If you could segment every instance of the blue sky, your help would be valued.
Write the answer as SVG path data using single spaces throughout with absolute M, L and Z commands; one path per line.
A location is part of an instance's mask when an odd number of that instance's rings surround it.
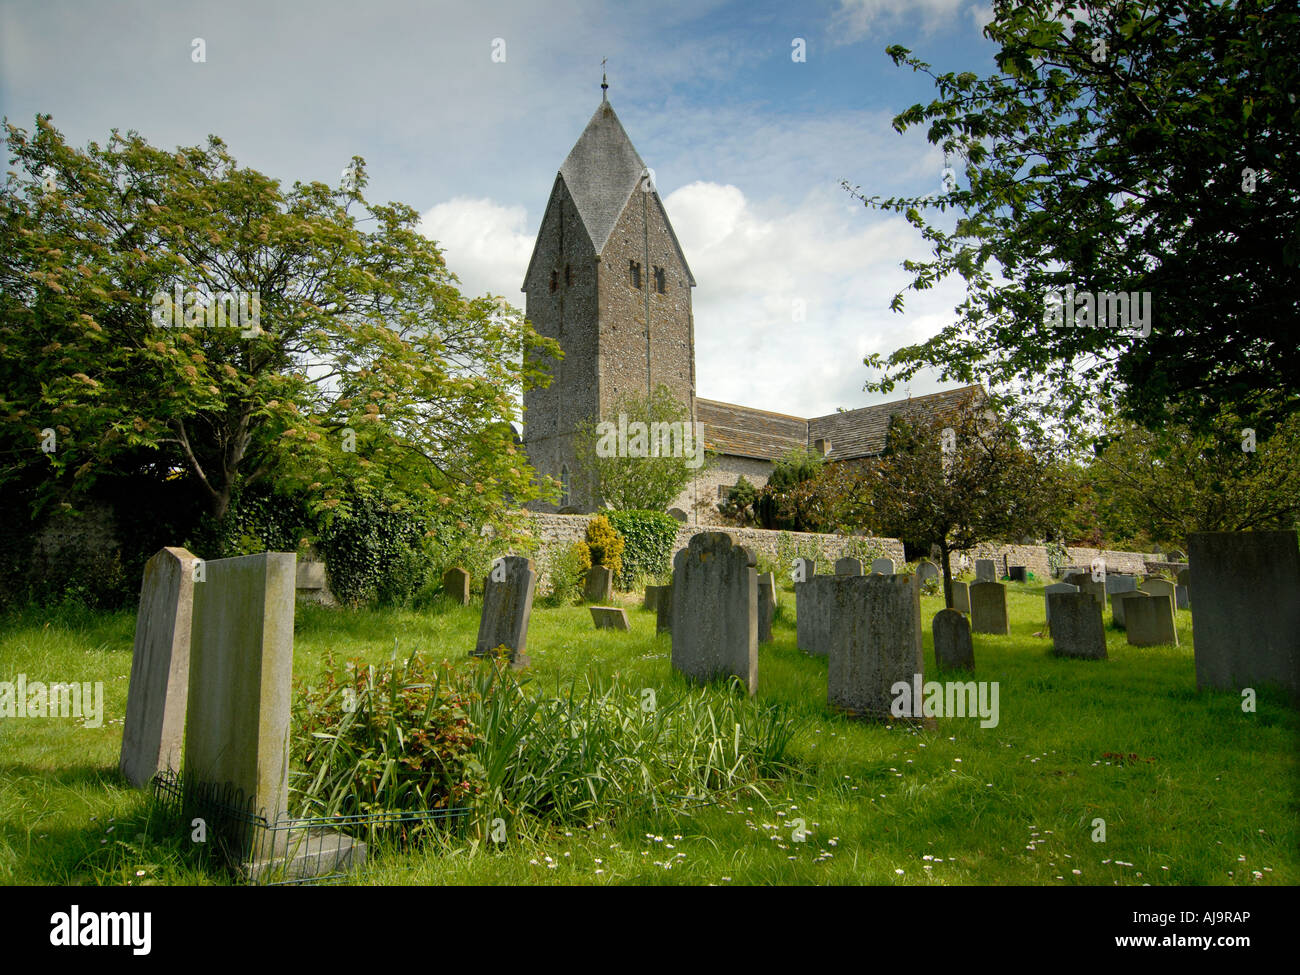
M 918 131 L 900 137 L 889 125 L 895 113 L 935 94 L 928 78 L 894 66 L 883 49 L 899 42 L 940 70 L 991 71 L 994 46 L 979 33 L 990 12 L 977 0 L 830 0 L 810 3 L 748 2 L 623 3 L 591 2 L 428 3 L 252 2 L 0 0 L 0 113 L 26 129 L 41 111 L 75 144 L 104 139 L 112 128 L 135 129 L 156 145 L 194 144 L 219 134 L 240 161 L 282 180 L 337 180 L 354 153 L 367 160 L 369 198 L 403 200 L 424 214 L 423 230 L 442 244 L 466 291 L 496 293 L 522 305 L 520 283 L 555 172 L 600 100 L 600 60 L 607 57 L 611 102 L 650 167 L 698 282 L 694 295 L 698 395 L 807 417 L 884 399 L 863 392 L 862 355 L 920 341 L 948 322 L 963 292 L 957 282 L 909 298 L 904 315 L 890 312 L 889 301 L 906 280 L 898 262 L 927 254 L 919 235 L 900 219 L 865 210 L 838 187 L 841 177 L 881 195 L 937 192 L 944 162 Z M 922 374 L 909 385 L 913 395 L 943 387 L 934 376 Z M 194 37 L 205 41 L 206 62 L 192 60 Z M 806 61 L 792 61 L 794 38 L 805 40 Z M 806 321 L 793 322 L 794 301 L 805 303 Z

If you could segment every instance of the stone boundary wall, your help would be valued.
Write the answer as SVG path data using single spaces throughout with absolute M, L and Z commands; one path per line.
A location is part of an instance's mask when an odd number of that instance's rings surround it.
M 904 560 L 904 545 L 899 539 L 851 537 L 701 524 L 681 524 L 678 530 L 674 551 L 686 547 L 691 537 L 704 531 L 724 531 L 740 544 L 752 549 L 758 555 L 776 558 L 782 535 L 788 534 L 790 542 L 798 552 L 814 546 L 823 555 L 818 560 L 828 574 L 833 571 L 831 563 L 865 544 L 879 547 L 900 566 Z M 1040 580 L 1045 582 L 1051 579 L 1046 547 L 1039 545 L 998 545 L 989 543 L 981 545 L 966 553 L 972 561 L 977 558 L 990 558 L 995 561 L 999 578 L 1007 575 L 1009 565 L 1024 565 Z M 535 557 L 540 563 L 551 547 L 584 539 L 587 523 L 593 515 L 563 515 L 529 511 L 534 533 L 540 544 Z M 1097 557 L 1105 557 L 1108 570 L 1145 575 L 1148 563 L 1163 563 L 1163 556 L 1157 553 L 1142 553 L 1070 547 L 1066 565 L 1088 566 Z

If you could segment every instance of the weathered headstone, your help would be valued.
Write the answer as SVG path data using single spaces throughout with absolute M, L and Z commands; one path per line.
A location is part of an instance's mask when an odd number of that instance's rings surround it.
M 1143 582 L 1141 589 L 1151 595 L 1164 596 L 1170 600 L 1171 613 L 1176 606 L 1175 597 L 1175 585 L 1167 580 L 1156 578 L 1150 578 Z
M 1090 594 L 1081 591 L 1071 592 L 1058 591 L 1048 593 L 1047 598 L 1048 611 L 1051 621 L 1052 652 L 1058 656 L 1087 659 L 1107 659 L 1104 627 L 1100 608 Z
M 842 578 L 831 588 L 833 620 L 828 666 L 828 705 L 853 715 L 889 721 L 897 719 L 891 713 L 895 684 L 902 682 L 911 686 L 916 679 L 923 678 L 918 590 L 910 576 L 881 575 Z M 919 700 L 908 717 L 921 718 Z
M 822 575 L 809 577 L 808 581 L 795 585 L 796 607 L 796 640 L 798 648 L 805 653 L 816 656 L 825 656 L 829 653 L 834 607 L 834 589 L 842 579 L 857 578 Z
M 179 771 L 186 716 L 195 566 L 199 560 L 184 548 L 168 547 L 159 551 L 144 565 L 119 766 L 125 779 L 137 788 L 146 785 L 158 772 L 168 769 Z
M 1116 593 L 1133 591 L 1138 589 L 1136 576 L 1125 574 L 1108 574 L 1104 578 L 1105 593 L 1109 596 Z
M 630 629 L 625 610 L 621 607 L 589 606 L 596 629 L 613 629 L 625 631 L 629 631 Z
M 863 565 L 860 559 L 849 557 L 843 557 L 836 561 L 834 567 L 834 572 L 836 576 L 858 576 L 863 574 Z
M 296 567 L 296 589 L 312 591 L 324 589 L 326 584 L 325 562 L 319 561 L 299 561 Z
M 895 572 L 895 561 L 891 558 L 884 557 L 873 560 L 871 567 L 871 573 L 892 574 Z
M 1098 604 L 1099 608 L 1104 608 L 1106 601 L 1106 574 L 1102 574 L 1094 580 L 1093 572 L 1086 571 L 1068 573 L 1063 579 L 1065 583 L 1078 586 L 1081 592 L 1088 593 Z
M 918 565 L 917 574 L 918 581 L 922 584 L 931 579 L 937 579 L 941 577 L 941 573 L 939 567 L 933 563 L 927 560 L 921 560 Z
M 466 605 L 470 602 L 471 584 L 471 577 L 468 571 L 459 567 L 451 567 L 443 574 L 443 587 L 445 595 L 453 602 L 462 605 Z
M 1127 594 L 1124 599 L 1125 626 L 1128 643 L 1135 646 L 1179 645 L 1174 619 L 1173 599 L 1171 595 L 1160 594 L 1140 596 L 1136 594 Z
M 661 586 L 656 607 L 656 635 L 671 631 L 672 615 L 672 585 Z
M 1047 586 L 1044 591 L 1045 597 L 1045 620 L 1050 628 L 1051 622 L 1051 606 L 1050 595 L 1054 593 L 1076 593 L 1081 591 L 1078 586 L 1066 583 L 1054 583 Z
M 975 559 L 975 568 L 976 582 L 996 582 L 996 568 L 995 561 L 991 559 Z
M 953 609 L 967 614 L 971 613 L 969 589 L 969 584 L 967 583 L 954 580 L 952 583 L 953 603 Z
M 1023 566 L 1010 566 L 1008 570 L 1008 574 L 1011 581 L 1023 583 L 1027 581 L 1027 567 Z
M 476 643 L 472 656 L 493 656 L 499 646 L 509 649 L 511 666 L 517 668 L 527 667 L 530 661 L 525 652 L 536 578 L 532 559 L 511 555 L 497 560 L 485 581 L 483 606 Z
M 647 610 L 657 612 L 658 605 L 661 593 L 669 587 L 654 585 L 646 585 L 645 590 L 643 608 Z
M 1190 610 L 1190 568 L 1180 570 L 1176 576 L 1175 599 L 1177 609 Z
M 757 604 L 758 637 L 759 643 L 769 643 L 772 639 L 772 624 L 777 603 L 777 595 L 775 581 L 773 573 L 765 573 L 758 576 Z
M 1113 625 L 1120 629 L 1126 629 L 1126 599 L 1137 596 L 1144 597 L 1149 595 L 1140 590 L 1113 593 L 1110 598 Z
M 594 565 L 587 572 L 584 588 L 584 602 L 606 604 L 612 600 L 613 592 L 613 573 L 611 569 L 602 565 Z
M 816 573 L 816 560 L 801 557 L 793 560 L 791 575 L 792 582 L 796 584 L 812 579 Z
M 1294 701 L 1300 701 L 1300 551 L 1294 531 L 1236 533 L 1196 533 L 1189 537 L 1190 593 L 1194 592 L 1193 641 L 1198 689 L 1242 690 L 1272 683 L 1284 687 Z
M 954 669 L 974 670 L 973 646 L 969 622 L 963 613 L 955 609 L 944 609 L 935 615 L 932 622 L 932 636 L 937 669 L 942 670 Z
M 1009 634 L 1009 624 L 1006 601 L 1006 586 L 998 582 L 976 582 L 969 587 L 972 629 L 973 633 L 1005 635 Z
M 672 667 L 694 682 L 705 682 L 730 676 L 739 677 L 751 696 L 757 691 L 757 576 L 754 555 L 723 532 L 705 532 L 694 535 L 687 546 L 675 554 L 672 601 Z

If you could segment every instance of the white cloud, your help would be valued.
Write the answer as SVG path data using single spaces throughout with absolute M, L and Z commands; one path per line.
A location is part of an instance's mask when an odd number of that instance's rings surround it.
M 839 43 L 853 43 L 871 35 L 877 25 L 895 25 L 905 16 L 920 16 L 922 29 L 930 32 L 950 23 L 969 0 L 840 0 L 839 7 L 833 14 L 831 36 Z
M 462 293 L 471 297 L 487 294 L 503 295 L 513 304 L 522 307 L 523 299 L 520 289 L 536 237 L 530 233 L 526 207 L 502 205 L 486 198 L 455 197 L 449 201 L 435 205 L 422 216 L 419 229 L 423 235 L 439 243 L 449 268 L 460 280 Z

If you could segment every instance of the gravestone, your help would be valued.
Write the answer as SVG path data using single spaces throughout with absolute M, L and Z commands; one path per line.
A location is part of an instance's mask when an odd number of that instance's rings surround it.
M 1059 591 L 1048 593 L 1046 600 L 1051 621 L 1052 654 L 1059 656 L 1084 659 L 1107 659 L 1104 626 L 1100 608 L 1090 594 L 1080 591 L 1072 592 Z
M 969 614 L 971 611 L 970 605 L 969 584 L 967 583 L 954 580 L 952 583 L 953 607 L 957 611 Z
M 836 576 L 859 576 L 863 574 L 863 565 L 860 559 L 849 557 L 845 557 L 836 561 L 834 567 L 834 572 Z
M 731 676 L 739 677 L 752 697 L 757 688 L 757 576 L 754 555 L 723 532 L 705 532 L 694 535 L 686 548 L 678 551 L 674 558 L 671 665 L 689 680 L 701 683 Z
M 1009 577 L 1011 581 L 1023 583 L 1027 581 L 1026 566 L 1010 566 L 1008 572 Z
M 1189 586 L 1190 574 L 1190 569 L 1183 569 L 1178 572 L 1176 578 L 1175 595 L 1176 609 L 1190 610 Z
M 796 605 L 796 640 L 798 648 L 805 653 L 816 656 L 825 656 L 829 654 L 834 607 L 834 592 L 838 583 L 845 579 L 861 577 L 811 576 L 808 581 L 795 585 Z
M 613 592 L 613 573 L 611 569 L 602 565 L 594 565 L 588 570 L 584 588 L 584 601 L 590 603 L 607 603 L 612 600 Z
M 1126 600 L 1133 596 L 1145 596 L 1149 595 L 1139 589 L 1125 592 L 1117 592 L 1111 596 L 1111 603 L 1112 621 L 1115 627 L 1121 629 L 1126 629 Z
M 1192 618 L 1197 689 L 1241 690 L 1271 683 L 1279 685 L 1300 703 L 1300 551 L 1294 531 L 1270 531 L 1237 533 L 1197 533 L 1189 536 L 1190 593 L 1196 593 Z
M 1104 580 L 1105 592 L 1108 596 L 1121 592 L 1133 591 L 1138 589 L 1136 576 L 1125 574 L 1111 574 L 1107 573 Z
M 1009 625 L 1006 601 L 1006 586 L 998 582 L 975 582 L 969 589 L 970 596 L 972 629 L 973 633 L 1004 635 L 1009 634 Z
M 656 635 L 671 631 L 672 611 L 672 585 L 658 586 L 659 592 L 656 608 Z
M 1170 601 L 1171 613 L 1175 606 L 1175 584 L 1163 579 L 1153 578 L 1143 581 L 1141 589 L 1151 595 L 1166 596 Z
M 1099 607 L 1104 609 L 1106 602 L 1106 581 L 1107 575 L 1103 573 L 1100 578 L 1094 579 L 1090 570 L 1068 573 L 1063 580 L 1066 584 L 1077 585 L 1080 591 L 1087 593 L 1097 602 Z
M 760 644 L 765 643 L 770 643 L 772 639 L 772 623 L 777 603 L 777 592 L 773 573 L 765 573 L 758 576 L 757 603 L 758 638 Z
M 446 595 L 451 601 L 460 605 L 466 605 L 470 602 L 471 584 L 471 577 L 468 571 L 459 567 L 451 567 L 443 574 L 443 588 Z
M 511 555 L 497 560 L 485 580 L 483 606 L 475 648 L 469 655 L 483 657 L 492 656 L 500 645 L 510 650 L 509 658 L 513 668 L 527 667 L 530 661 L 525 652 L 536 578 L 532 559 Z
M 643 608 L 647 610 L 657 612 L 659 602 L 662 593 L 670 587 L 655 585 L 646 585 L 645 590 Z
M 884 557 L 873 560 L 871 567 L 871 573 L 892 574 L 895 572 L 895 561 L 891 558 Z
M 941 577 L 941 573 L 938 567 L 933 563 L 927 560 L 923 560 L 919 562 L 916 574 L 918 579 L 919 583 L 923 584 L 930 579 L 937 579 Z
M 830 590 L 833 616 L 828 666 L 828 703 L 830 707 L 853 715 L 887 721 L 896 720 L 890 711 L 896 682 L 910 684 L 923 675 L 918 591 L 910 575 L 878 575 L 841 578 Z M 912 717 L 921 718 L 921 701 L 916 701 Z
M 991 559 L 975 559 L 975 570 L 976 582 L 996 582 L 996 568 L 995 561 Z
M 613 629 L 625 631 L 629 631 L 630 627 L 624 609 L 620 607 L 589 606 L 596 629 Z
M 679 522 L 684 523 L 688 522 L 688 516 L 686 512 L 679 508 L 674 507 L 669 509 L 667 513 L 672 517 Z
M 790 576 L 791 580 L 796 584 L 813 578 L 816 573 L 816 561 L 811 559 L 801 557 L 793 560 L 792 568 Z
M 1129 644 L 1134 646 L 1179 645 L 1174 619 L 1173 596 L 1161 593 L 1152 595 L 1127 594 L 1124 598 L 1125 627 Z
M 194 569 L 198 559 L 182 547 L 166 547 L 155 554 L 144 566 L 136 626 L 119 768 L 123 776 L 135 787 L 147 785 L 156 773 L 168 769 L 179 771 L 186 716 L 194 587 Z
M 321 561 L 302 561 L 297 563 L 296 572 L 296 590 L 303 590 L 314 591 L 324 589 L 326 584 L 325 563 Z
M 955 609 L 944 609 L 935 615 L 932 622 L 932 634 L 936 665 L 939 670 L 957 669 L 974 670 L 973 646 L 969 622 L 964 614 Z
M 1078 586 L 1066 583 L 1055 583 L 1045 587 L 1044 593 L 1045 603 L 1045 620 L 1050 628 L 1051 622 L 1051 606 L 1050 595 L 1054 593 L 1077 593 L 1081 591 Z

